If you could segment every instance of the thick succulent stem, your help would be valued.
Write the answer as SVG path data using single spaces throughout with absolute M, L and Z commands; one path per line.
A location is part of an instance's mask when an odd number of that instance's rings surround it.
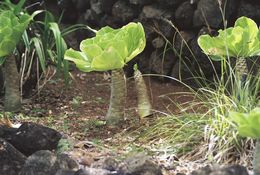
M 134 76 L 135 82 L 135 86 L 137 91 L 138 105 L 138 112 L 140 119 L 142 119 L 147 116 L 151 115 L 151 105 L 145 82 L 141 73 L 138 69 L 135 69 Z
M 256 146 L 254 152 L 253 163 L 253 167 L 254 175 L 260 175 L 260 140 L 259 138 L 256 142 Z
M 125 114 L 124 109 L 125 111 L 126 95 L 126 82 L 125 75 L 123 69 L 119 69 L 117 70 L 113 70 L 112 72 L 111 81 L 111 90 L 110 103 L 108 111 L 106 117 L 107 124 L 113 127 L 116 127 L 117 124 L 124 120 L 124 116 Z
M 21 98 L 19 88 L 19 84 L 20 80 L 16 65 L 15 57 L 12 53 L 5 61 L 4 69 L 5 83 L 5 96 L 4 107 L 5 111 L 12 112 L 16 112 L 20 110 L 21 108 Z

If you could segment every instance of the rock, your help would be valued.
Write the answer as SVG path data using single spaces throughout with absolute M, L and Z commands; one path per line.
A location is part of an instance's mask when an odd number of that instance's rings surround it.
M 148 18 L 152 19 L 151 18 L 157 19 L 156 18 L 162 17 L 165 12 L 165 8 L 164 10 L 163 8 L 156 5 L 146 5 L 148 6 L 144 6 L 140 15 L 140 18 L 143 19 L 150 19 Z
M 254 20 L 256 23 L 260 24 L 260 4 L 246 2 L 245 0 L 242 0 L 238 8 L 238 12 L 237 17 L 245 16 L 250 18 Z M 256 2 L 255 0 L 254 2 Z
M 176 6 L 185 1 L 187 0 L 156 0 L 158 3 L 164 6 L 168 6 L 166 7 L 171 6 Z
M 59 170 L 54 174 L 57 175 L 75 175 L 76 172 L 75 171 L 67 170 Z
M 136 5 L 146 5 L 151 4 L 155 1 L 153 0 L 129 0 L 130 3 Z
M 128 2 L 124 0 L 120 0 L 118 1 L 113 5 L 112 9 L 112 13 L 113 15 L 116 19 L 118 21 L 125 24 L 131 21 L 138 16 L 138 12 L 128 3 L 126 3 Z
M 193 19 L 193 23 L 194 27 L 200 27 L 209 25 L 209 27 L 214 28 L 218 28 L 222 26 L 223 20 L 218 1 L 214 0 L 201 0 L 198 2 L 197 9 L 194 14 Z M 224 8 L 224 5 L 225 7 L 225 19 L 228 20 L 229 20 L 231 15 L 235 12 L 236 6 L 236 0 L 225 0 L 226 2 L 226 7 L 224 1 L 222 1 L 221 8 Z
M 118 163 L 119 164 L 115 159 L 111 158 L 107 158 L 105 159 L 100 161 L 94 162 L 91 166 L 92 168 L 96 168 L 103 169 L 111 171 L 116 171 L 118 167 Z
M 6 141 L 0 138 L 0 174 L 3 175 L 17 175 L 20 171 L 25 162 L 26 158 L 26 157 L 10 144 Z
M 20 173 L 20 175 L 30 175 L 39 174 L 44 175 L 53 174 L 57 173 L 52 171 L 52 168 L 55 163 L 57 158 L 52 152 L 44 150 L 41 150 L 28 157 L 25 164 Z
M 57 145 L 61 137 L 61 134 L 53 129 L 40 125 L 32 123 L 23 123 L 12 135 L 8 140 L 14 147 L 27 156 L 28 156 L 39 150 L 53 150 L 57 148 Z
M 78 11 L 81 13 L 85 12 L 87 8 L 88 10 L 90 7 L 90 0 L 73 0 L 73 4 L 74 3 L 77 10 Z
M 207 166 L 198 170 L 192 172 L 190 175 L 249 175 L 246 168 L 242 166 L 238 165 L 233 165 L 226 167 L 222 168 L 218 167 L 211 167 Z
M 142 153 L 138 153 L 128 157 L 121 163 L 120 164 L 118 168 L 118 173 L 124 175 L 162 175 L 162 172 L 159 166 L 154 163 L 150 160 L 148 156 L 147 156 Z
M 101 8 L 103 12 L 110 15 L 111 13 L 112 15 L 112 8 L 114 4 L 117 0 L 99 0 Z
M 77 171 L 79 167 L 78 167 L 77 163 L 66 155 L 60 155 L 56 156 L 55 154 L 50 151 L 46 150 L 42 150 L 36 152 L 27 158 L 26 162 L 19 175 L 33 175 L 37 174 L 44 175 L 55 175 L 55 174 L 63 172 L 70 173 Z
M 189 47 L 191 46 L 190 44 L 193 39 L 196 38 L 196 34 L 194 32 L 190 31 L 179 31 L 181 32 L 177 33 L 174 39 L 173 44 L 174 48 L 180 56 L 180 57 L 184 57 L 186 56 L 191 57 L 192 55 L 192 54 Z
M 11 128 L 4 125 L 0 125 L 0 138 L 2 138 L 6 140 L 10 140 L 12 136 L 12 135 L 16 133 L 18 129 L 16 128 Z
M 114 172 L 104 169 L 94 168 L 84 167 L 84 169 L 80 170 L 75 173 L 75 175 L 118 175 L 116 174 L 118 173 Z
M 165 45 L 165 41 L 162 37 L 158 36 L 160 37 L 155 37 L 157 38 L 153 39 L 152 43 L 153 47 L 157 49 L 161 48 Z
M 175 22 L 177 25 L 179 30 L 180 29 L 188 29 L 186 28 L 190 29 L 192 26 L 194 11 L 195 11 L 194 6 L 191 5 L 190 2 L 186 1 L 187 2 L 183 2 L 180 6 L 179 5 L 175 13 Z
M 177 60 L 177 58 L 175 56 L 173 51 L 170 48 L 166 51 L 164 51 L 164 49 L 157 50 L 153 52 L 152 53 L 150 57 L 151 61 L 151 71 L 154 73 L 161 75 L 170 75 L 171 71 L 173 66 Z

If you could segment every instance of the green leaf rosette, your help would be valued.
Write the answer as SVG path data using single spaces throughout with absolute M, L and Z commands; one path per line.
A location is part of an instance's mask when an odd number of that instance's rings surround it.
M 201 48 L 205 54 L 209 55 L 214 61 L 219 61 L 223 59 L 228 56 L 231 57 L 241 58 L 245 58 L 260 55 L 260 31 L 255 22 L 249 18 L 245 17 L 240 17 L 235 23 L 234 27 L 227 28 L 227 29 L 218 31 L 218 36 L 214 37 L 207 35 L 201 35 L 198 39 L 198 43 Z
M 21 15 L 18 17 L 15 15 L 13 11 L 9 10 L 4 10 L 0 11 L 0 57 L 3 57 L 8 55 L 13 52 L 16 46 L 20 40 L 24 31 L 25 31 L 28 26 L 30 21 L 32 18 L 30 15 L 26 14 Z
M 76 64 L 77 68 L 84 72 L 99 71 L 104 71 L 118 69 L 123 68 L 125 64 L 131 60 L 145 49 L 146 41 L 144 30 L 141 23 L 133 23 L 133 22 L 123 27 L 118 29 L 114 29 L 108 26 L 103 28 L 96 32 L 96 36 L 92 38 L 88 39 L 82 41 L 80 45 L 80 51 L 76 51 L 72 49 L 67 50 L 65 53 L 65 59 L 72 61 Z

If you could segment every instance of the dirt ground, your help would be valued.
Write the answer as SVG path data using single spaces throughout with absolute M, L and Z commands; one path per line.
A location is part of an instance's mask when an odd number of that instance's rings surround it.
M 71 72 L 71 78 L 69 87 L 65 88 L 63 81 L 57 78 L 52 78 L 40 91 L 30 98 L 23 99 L 23 111 L 17 116 L 13 117 L 13 122 L 32 121 L 56 129 L 69 137 L 77 140 L 77 146 L 69 153 L 77 159 L 80 158 L 79 162 L 83 162 L 82 164 L 88 165 L 97 160 L 107 156 L 117 156 L 126 152 L 128 148 L 122 146 L 122 149 L 113 150 L 111 143 L 117 146 L 121 144 L 118 137 L 114 140 L 114 136 L 119 133 L 136 129 L 142 125 L 146 125 L 146 123 L 140 123 L 136 112 L 137 100 L 136 92 L 133 78 L 127 78 L 127 95 L 126 118 L 126 122 L 121 126 L 115 129 L 108 128 L 104 123 L 107 110 L 109 105 L 110 91 L 110 79 L 109 74 L 99 73 L 84 73 L 77 71 Z M 168 115 L 179 112 L 174 103 L 176 102 L 180 103 L 187 102 L 193 98 L 189 97 L 181 97 L 177 94 L 189 91 L 178 83 L 173 81 L 163 82 L 149 76 L 145 76 L 146 84 L 150 94 L 153 110 L 155 116 Z M 170 165 L 171 168 L 176 158 L 172 155 L 163 155 L 163 157 L 156 158 L 156 162 Z M 181 166 L 175 167 L 173 173 L 168 172 L 163 174 L 175 174 L 177 172 L 187 172 L 187 167 L 193 166 L 188 162 Z M 102 141 L 102 146 L 97 146 L 99 141 Z M 178 167 L 182 170 L 177 171 Z M 124 140 L 121 135 L 122 140 Z
M 105 137 L 106 134 L 102 132 L 97 133 L 89 132 L 86 136 L 83 132 L 90 127 L 90 124 L 96 120 L 104 121 L 109 104 L 110 92 L 110 79 L 109 74 L 99 73 L 82 73 L 74 70 L 68 89 L 64 87 L 64 83 L 60 80 L 54 78 L 49 81 L 40 92 L 29 99 L 24 99 L 23 114 L 36 117 L 34 118 L 40 122 L 46 122 L 55 125 L 56 121 L 56 127 L 70 134 L 77 133 L 76 135 L 80 138 L 80 134 L 84 137 Z M 173 95 L 175 93 L 188 91 L 183 86 L 173 81 L 165 83 L 150 77 L 145 77 L 147 88 L 149 90 L 154 113 L 170 114 L 178 112 L 173 101 L 184 102 L 190 99 L 188 98 L 178 98 L 178 95 Z M 133 78 L 127 78 L 127 96 L 126 117 L 128 121 L 135 121 L 139 119 L 136 111 L 137 99 Z M 120 127 L 117 129 L 122 129 L 125 127 Z

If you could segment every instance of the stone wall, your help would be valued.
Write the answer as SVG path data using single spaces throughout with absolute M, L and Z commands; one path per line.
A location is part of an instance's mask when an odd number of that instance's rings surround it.
M 223 28 L 223 20 L 221 10 L 225 12 L 225 17 L 228 26 L 232 26 L 237 18 L 241 16 L 246 16 L 251 18 L 260 24 L 260 1 L 254 0 L 61 0 L 57 2 L 60 12 L 64 9 L 63 23 L 71 24 L 82 23 L 94 28 L 98 29 L 104 26 L 108 25 L 115 28 L 120 27 L 132 21 L 138 21 L 143 24 L 146 32 L 147 42 L 147 46 L 144 52 L 133 61 L 138 63 L 141 70 L 145 73 L 154 73 L 168 75 L 178 78 L 181 71 L 183 78 L 188 78 L 200 70 L 204 72 L 206 77 L 210 78 L 213 73 L 212 65 L 208 59 L 201 51 L 197 44 L 197 39 L 199 35 L 207 33 L 214 35 L 219 28 Z M 89 31 L 79 31 L 77 34 L 78 43 L 81 40 L 92 36 Z M 131 62 L 127 73 L 131 73 Z M 48 0 L 55 6 L 56 1 Z M 218 63 L 214 63 L 218 71 Z

